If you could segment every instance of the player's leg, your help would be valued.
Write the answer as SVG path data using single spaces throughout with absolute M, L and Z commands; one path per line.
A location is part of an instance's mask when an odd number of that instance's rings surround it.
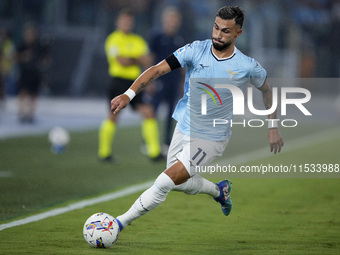
M 20 122 L 25 122 L 26 120 L 26 102 L 28 95 L 26 89 L 20 89 L 18 96 L 18 114 Z
M 203 194 L 207 194 L 213 197 L 218 197 L 220 194 L 219 190 L 216 184 L 204 178 L 197 174 L 196 169 L 196 163 L 199 161 L 200 164 L 206 164 L 211 160 L 209 156 L 205 156 L 202 161 L 201 158 L 197 152 L 201 151 L 202 156 L 208 150 L 203 148 L 204 144 L 199 145 L 198 143 L 193 141 L 190 137 L 183 134 L 176 128 L 174 134 L 173 138 L 170 145 L 168 155 L 168 166 L 179 160 L 182 162 L 188 162 L 185 165 L 190 177 L 186 182 L 180 185 L 176 185 L 173 190 L 183 192 L 190 195 L 193 195 L 201 193 Z
M 146 104 L 142 102 L 142 95 L 138 94 L 134 99 L 132 105 L 143 117 L 142 127 L 141 125 L 142 136 L 145 142 L 147 150 L 147 154 L 149 158 L 157 160 L 161 153 L 161 148 L 159 136 L 159 130 L 158 123 L 155 117 L 155 112 L 153 106 L 150 104 Z
M 226 216 L 229 215 L 232 208 L 232 202 L 230 197 L 230 193 L 232 188 L 232 183 L 228 180 L 223 180 L 218 183 L 214 183 L 204 178 L 197 174 L 190 178 L 184 183 L 180 185 L 176 185 L 173 189 L 173 191 L 180 191 L 185 193 L 189 195 L 203 194 L 207 194 L 213 197 L 215 201 L 220 203 L 222 211 Z
M 168 161 L 168 166 L 167 170 L 160 174 L 153 185 L 140 196 L 126 213 L 117 217 L 117 219 L 120 225 L 121 229 L 125 227 L 133 221 L 155 208 L 165 200 L 167 195 L 172 189 L 180 190 L 189 194 L 205 193 L 210 195 L 217 199 L 224 194 L 220 189 L 219 186 L 201 177 L 190 177 L 190 170 L 192 166 L 192 160 L 196 161 L 197 155 L 194 159 L 190 157 L 190 147 L 191 138 L 182 134 L 176 128 L 174 135 L 173 140 L 170 146 Z M 227 141 L 219 147 L 225 148 Z M 177 156 L 174 156 L 178 150 Z
M 98 138 L 99 139 L 98 146 L 98 157 L 103 160 L 110 160 L 112 156 L 112 146 L 114 138 L 116 131 L 116 123 L 118 116 L 119 115 L 115 115 L 110 112 L 109 111 L 108 118 L 104 120 L 103 120 L 99 129 Z
M 197 139 L 190 138 L 182 134 L 176 129 L 174 135 L 168 154 L 168 163 L 170 164 L 177 160 L 188 163 L 184 164 L 191 177 L 187 181 L 180 185 L 176 185 L 173 189 L 175 191 L 180 191 L 190 195 L 201 194 L 207 194 L 213 197 L 218 202 L 221 204 L 222 210 L 225 215 L 229 215 L 232 207 L 232 202 L 230 198 L 230 193 L 232 185 L 229 180 L 224 180 L 216 184 L 200 176 L 199 173 L 200 166 L 207 165 L 211 163 L 216 157 L 221 156 L 228 142 L 228 140 L 217 142 L 204 141 Z M 182 147 L 178 145 L 184 142 L 186 144 Z
M 214 183 L 204 178 L 197 174 L 190 178 L 184 183 L 180 185 L 176 185 L 173 190 L 176 191 L 180 191 L 185 193 L 189 195 L 203 194 L 207 194 L 215 198 L 216 198 L 220 195 L 220 191 L 217 185 Z
M 107 161 L 112 161 L 112 147 L 116 130 L 116 125 L 119 115 L 115 115 L 109 110 L 107 118 L 103 120 L 100 126 L 98 134 L 98 156 L 100 160 Z M 111 105 L 111 99 L 123 93 L 126 86 L 129 86 L 129 84 L 125 84 L 125 80 L 114 78 L 113 77 L 110 81 L 107 100 L 108 100 L 108 106 L 110 110 Z
M 26 94 L 27 103 L 26 107 L 27 107 L 25 114 L 25 121 L 29 123 L 33 123 L 35 119 L 35 114 L 37 103 L 39 92 L 39 90 L 41 86 L 41 77 L 39 72 L 35 71 L 33 71 L 27 76 L 25 77 L 27 78 L 25 88 L 26 86 L 26 90 L 27 96 Z
M 35 119 L 35 115 L 37 104 L 41 81 L 40 75 L 37 73 L 32 77 L 32 81 L 29 83 L 31 83 L 28 89 L 28 103 L 29 101 L 27 116 L 27 121 L 30 123 L 34 123 Z
M 219 197 L 219 191 L 216 184 L 196 174 L 195 169 L 193 166 L 194 163 L 192 159 L 193 156 L 190 157 L 191 151 L 191 141 L 190 137 L 183 134 L 176 127 L 173 136 L 168 152 L 167 167 L 169 167 L 174 164 L 179 160 L 182 162 L 188 162 L 186 169 L 191 178 L 182 184 L 175 186 L 173 190 L 180 191 L 185 193 L 194 195 L 199 193 L 208 194 L 214 197 Z
M 35 93 L 30 93 L 28 98 L 29 102 L 29 104 L 27 116 L 27 120 L 29 123 L 33 123 L 35 118 L 35 114 L 37 103 L 38 95 Z
M 138 218 L 147 213 L 155 208 L 165 200 L 169 192 L 174 188 L 176 184 L 180 184 L 186 181 L 190 177 L 187 171 L 182 163 L 178 161 L 164 172 L 160 174 L 152 186 L 148 189 L 142 193 L 142 194 L 135 202 L 126 213 L 117 217 L 121 229 L 125 227 L 133 221 Z

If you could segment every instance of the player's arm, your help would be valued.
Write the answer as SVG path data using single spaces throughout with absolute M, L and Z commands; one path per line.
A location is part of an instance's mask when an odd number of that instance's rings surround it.
M 168 63 L 167 60 L 162 61 L 156 65 L 152 66 L 149 68 L 138 77 L 131 86 L 125 93 L 114 98 L 111 102 L 111 111 L 115 114 L 119 112 L 119 111 L 127 106 L 134 96 L 140 92 L 146 87 L 149 85 L 159 77 L 171 71 L 172 69 Z
M 268 135 L 268 139 L 270 144 L 270 148 L 271 152 L 274 152 L 274 154 L 281 151 L 281 149 L 284 144 L 284 142 L 279 131 L 277 126 L 272 124 L 275 122 L 269 122 Z M 259 89 L 262 93 L 263 101 L 266 108 L 266 109 L 270 109 L 272 105 L 272 90 L 270 84 L 269 84 L 267 79 L 266 79 L 263 86 Z M 276 111 L 273 112 L 273 113 L 268 116 L 268 119 L 276 119 Z
M 118 61 L 120 65 L 127 67 L 128 66 L 137 65 L 138 63 L 137 59 L 135 58 L 127 57 L 117 56 L 117 61 Z
M 148 54 L 146 54 L 138 58 L 126 57 L 119 56 L 117 57 L 117 61 L 123 66 L 127 66 L 138 65 L 142 66 L 145 70 L 146 69 L 151 66 L 152 62 L 152 59 L 150 55 Z
M 147 54 L 146 54 L 138 58 L 137 61 L 138 64 L 143 67 L 144 71 L 145 70 L 151 66 L 152 66 L 153 62 L 153 59 L 150 53 L 149 53 Z

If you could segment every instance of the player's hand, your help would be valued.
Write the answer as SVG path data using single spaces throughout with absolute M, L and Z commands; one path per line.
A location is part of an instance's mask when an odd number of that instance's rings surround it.
M 270 146 L 270 151 L 274 153 L 275 154 L 280 152 L 282 147 L 283 147 L 284 143 L 284 142 L 278 129 L 276 128 L 272 129 L 268 129 L 268 138 Z
M 126 95 L 124 94 L 120 94 L 122 95 L 117 96 L 111 100 L 111 110 L 113 114 L 117 114 L 120 110 L 125 108 L 129 103 L 130 102 L 130 98 Z

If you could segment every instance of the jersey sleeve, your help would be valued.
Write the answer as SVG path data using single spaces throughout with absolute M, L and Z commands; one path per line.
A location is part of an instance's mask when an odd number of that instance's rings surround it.
M 266 71 L 256 60 L 252 59 L 252 68 L 250 72 L 250 83 L 257 88 L 258 88 L 262 87 L 264 83 L 267 76 L 267 72 Z
M 173 53 L 173 54 L 177 59 L 181 66 L 182 67 L 184 67 L 190 65 L 191 62 L 192 64 L 192 59 L 195 54 L 196 49 L 196 45 L 197 43 L 193 42 L 195 43 L 188 44 L 180 48 Z
M 181 65 L 177 59 L 174 55 L 175 54 L 172 54 L 165 59 L 169 66 L 170 66 L 171 70 L 174 70 L 181 67 Z

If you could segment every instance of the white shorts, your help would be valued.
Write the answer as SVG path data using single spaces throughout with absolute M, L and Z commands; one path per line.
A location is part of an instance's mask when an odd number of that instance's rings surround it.
M 229 141 L 229 139 L 222 141 L 214 142 L 216 141 L 208 141 L 196 138 L 193 138 L 183 134 L 176 127 L 172 139 L 169 149 L 167 159 L 167 168 L 168 168 L 179 160 L 183 163 L 188 172 L 191 177 L 198 173 L 200 166 L 208 165 L 214 160 L 222 155 Z

